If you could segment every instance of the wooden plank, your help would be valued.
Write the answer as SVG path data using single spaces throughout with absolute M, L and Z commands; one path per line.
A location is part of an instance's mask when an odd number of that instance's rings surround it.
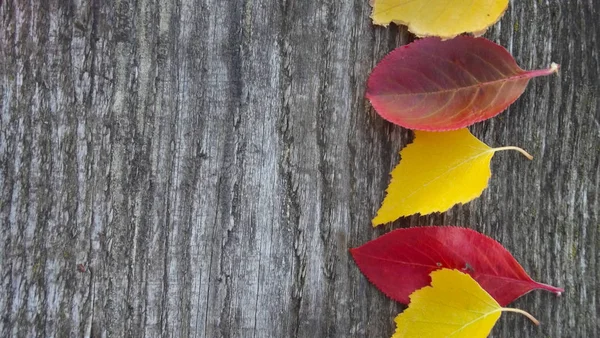
M 599 4 L 596 0 L 513 2 L 502 19 L 485 36 L 507 47 L 525 69 L 545 67 L 553 61 L 561 64 L 560 76 L 533 80 L 523 97 L 500 116 L 472 127 L 474 134 L 492 146 L 520 145 L 536 156 L 532 163 L 515 154 L 499 153 L 492 163 L 494 176 L 481 198 L 443 214 L 407 218 L 374 230 L 369 222 L 380 204 L 399 150 L 412 139 L 411 133 L 379 119 L 364 98 L 365 83 L 371 69 L 384 54 L 412 39 L 404 28 L 371 26 L 368 1 L 324 2 L 179 0 L 39 1 L 7 0 L 0 3 L 0 196 L 1 244 L 0 332 L 3 337 L 91 336 L 96 337 L 389 337 L 394 330 L 393 317 L 403 309 L 371 286 L 352 262 L 348 250 L 395 228 L 431 224 L 450 224 L 471 227 L 497 239 L 509 249 L 535 279 L 566 288 L 563 297 L 535 291 L 513 305 L 530 311 L 543 323 L 538 329 L 518 315 L 505 314 L 492 334 L 497 337 L 598 337 L 600 258 L 600 197 Z

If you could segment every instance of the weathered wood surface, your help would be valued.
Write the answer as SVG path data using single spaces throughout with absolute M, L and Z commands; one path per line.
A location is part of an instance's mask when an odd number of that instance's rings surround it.
M 598 0 L 514 1 L 504 18 L 485 35 L 507 47 L 525 69 L 547 67 L 552 60 L 563 65 L 559 76 L 533 80 L 523 97 L 500 116 L 470 128 L 489 145 L 519 145 L 535 154 L 532 163 L 516 153 L 499 153 L 493 161 L 494 177 L 482 198 L 441 215 L 408 218 L 374 230 L 369 222 L 382 200 L 391 168 L 397 163 L 399 150 L 412 139 L 410 132 L 382 121 L 364 100 L 365 81 L 372 67 L 387 52 L 411 39 L 404 28 L 371 26 L 369 1 L 211 0 L 61 0 L 41 1 L 5 0 L 0 6 L 0 259 L 0 335 L 23 337 L 389 337 L 394 330 L 393 317 L 403 308 L 381 294 L 360 274 L 347 251 L 394 228 L 430 224 L 453 224 L 475 228 L 505 244 L 535 279 L 567 289 L 562 297 L 538 291 L 527 295 L 513 305 L 533 312 L 543 324 L 538 328 L 519 315 L 505 314 L 493 332 L 494 337 L 599 337 L 600 223 L 600 123 L 599 84 L 600 4 Z

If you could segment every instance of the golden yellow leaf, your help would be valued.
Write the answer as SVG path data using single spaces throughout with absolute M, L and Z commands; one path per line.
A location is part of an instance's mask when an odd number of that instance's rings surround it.
M 396 330 L 392 338 L 413 337 L 424 337 L 433 338 L 437 337 L 470 338 L 486 337 L 493 327 L 503 311 L 517 312 L 525 315 L 537 325 L 538 321 L 529 314 L 522 310 L 502 307 L 469 275 L 456 270 L 446 269 L 434 270 L 430 275 L 432 280 L 431 285 L 420 289 L 412 293 L 410 297 L 410 305 L 406 310 L 396 317 Z
M 420 37 L 429 36 L 438 36 L 444 38 L 451 38 L 465 32 L 470 33 L 480 34 L 500 19 L 508 5 L 509 0 L 474 0 L 470 1 L 434 0 L 374 0 L 371 18 L 374 24 L 387 26 L 391 22 L 398 24 L 405 24 L 411 32 Z
M 417 213 L 424 215 L 434 212 L 442 212 L 447 210 L 457 203 L 465 203 L 478 197 L 487 186 L 491 175 L 490 161 L 496 151 L 511 149 L 520 151 L 531 160 L 531 156 L 520 148 L 512 147 L 491 148 L 477 139 L 466 128 L 453 131 L 443 132 L 433 132 L 415 131 L 415 141 L 400 152 L 401 160 L 391 173 L 392 178 L 382 205 L 373 221 L 374 226 L 393 221 L 400 217 L 411 215 Z

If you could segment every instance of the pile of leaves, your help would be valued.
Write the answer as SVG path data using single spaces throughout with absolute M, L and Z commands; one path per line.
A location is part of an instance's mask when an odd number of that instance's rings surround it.
M 372 222 L 375 226 L 418 213 L 422 215 L 446 211 L 458 203 L 466 203 L 481 195 L 491 177 L 490 162 L 495 153 L 502 150 L 516 150 L 531 160 L 532 156 L 523 149 L 512 146 L 490 147 L 473 136 L 466 127 L 498 115 L 520 97 L 531 78 L 557 73 L 559 66 L 553 63 L 546 69 L 528 71 L 521 69 L 507 50 L 498 44 L 478 36 L 501 18 L 508 5 L 508 0 L 475 0 L 467 2 L 450 2 L 446 0 L 373 0 L 373 24 L 386 25 L 392 22 L 407 25 L 409 30 L 422 39 L 396 49 L 382 59 L 369 76 L 366 96 L 377 113 L 386 120 L 414 131 L 415 141 L 401 151 L 401 162 L 393 169 L 386 197 Z M 391 298 L 409 307 L 396 318 L 396 331 L 392 337 L 487 337 L 502 312 L 519 312 L 538 324 L 537 320 L 525 311 L 506 307 L 512 301 L 534 289 L 542 289 L 560 294 L 562 289 L 534 281 L 503 246 L 491 238 L 469 229 L 449 226 L 397 229 L 350 251 L 357 265 L 370 282 Z

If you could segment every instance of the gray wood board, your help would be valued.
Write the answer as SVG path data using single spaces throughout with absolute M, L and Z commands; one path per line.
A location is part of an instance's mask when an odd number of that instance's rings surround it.
M 411 132 L 383 121 L 364 99 L 365 83 L 371 69 L 388 51 L 412 40 L 404 27 L 373 27 L 368 1 L 182 0 L 43 1 L 5 0 L 0 6 L 0 268 L 0 335 L 23 337 L 390 337 L 394 330 L 394 317 L 404 308 L 382 295 L 358 270 L 347 251 L 395 228 L 422 225 L 458 225 L 473 228 L 500 241 L 536 280 L 566 288 L 562 297 L 538 290 L 512 304 L 533 313 L 543 324 L 537 328 L 521 315 L 506 313 L 491 333 L 496 337 L 599 337 L 600 162 L 599 61 L 600 16 L 598 0 L 514 1 L 502 19 L 485 36 L 507 47 L 524 69 L 545 68 L 553 61 L 561 64 L 560 75 L 532 80 L 524 95 L 502 115 L 471 127 L 473 133 L 491 146 L 518 145 L 530 151 L 536 159 L 529 161 L 516 152 L 499 152 L 492 161 L 493 178 L 481 198 L 443 214 L 405 218 L 374 230 L 369 224 L 381 202 L 400 149 L 412 139 Z

